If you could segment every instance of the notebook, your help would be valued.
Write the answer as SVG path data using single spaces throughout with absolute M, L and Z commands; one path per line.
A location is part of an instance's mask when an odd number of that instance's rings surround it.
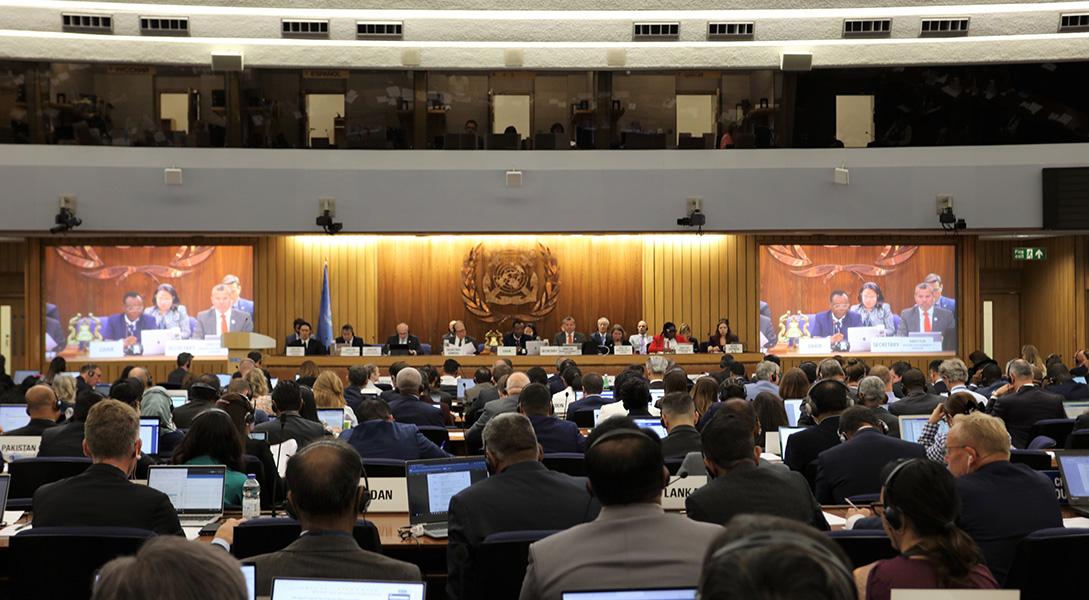
M 166 494 L 173 505 L 183 526 L 203 526 L 222 518 L 226 467 L 221 465 L 198 466 L 180 465 L 151 465 L 148 472 L 148 486 Z
M 406 485 L 408 497 L 409 518 L 411 525 L 423 525 L 425 535 L 436 538 L 446 538 L 449 502 L 451 497 L 473 483 L 486 479 L 488 475 L 485 458 L 478 457 L 465 457 L 406 461 Z
M 798 422 L 801 416 L 803 399 L 792 399 L 784 401 L 784 405 L 787 413 L 788 421 L 791 427 L 798 427 Z
M 872 347 L 872 340 L 877 337 L 881 336 L 884 332 L 884 326 L 872 326 L 870 327 L 850 327 L 847 332 L 847 336 L 851 352 L 863 352 L 870 351 Z
M 635 418 L 633 420 L 636 425 L 641 428 L 648 428 L 654 431 L 659 437 L 664 439 L 669 434 L 662 424 L 660 418 Z
M 1063 403 L 1065 411 L 1066 409 L 1067 418 L 1075 419 L 1082 414 L 1089 410 L 1089 401 L 1067 401 Z
M 563 592 L 561 596 L 562 600 L 693 600 L 696 596 L 696 588 L 669 588 L 667 589 L 642 589 L 610 590 Z
M 901 439 L 917 443 L 922 432 L 923 426 L 926 425 L 929 419 L 929 415 L 903 415 L 898 417 L 901 435 Z M 948 425 L 944 420 L 939 423 L 938 433 L 946 433 L 950 430 Z
M 792 427 L 783 427 L 779 427 L 780 449 L 780 456 L 785 458 L 785 453 L 788 443 L 788 438 L 795 433 L 803 430 L 806 428 Z
M 186 404 L 188 397 L 188 391 L 184 389 L 178 389 L 174 390 L 166 390 L 167 395 L 170 397 L 173 407 L 177 408 Z
M 140 438 L 142 442 L 142 450 L 143 454 L 158 455 L 159 432 L 160 424 L 158 418 L 140 418 Z
M 25 426 L 29 424 L 31 418 L 27 413 L 27 406 L 24 404 L 4 404 L 0 406 L 0 427 L 2 427 L 4 432 L 10 432 L 14 430 Z
M 1089 517 L 1089 450 L 1061 450 L 1055 452 L 1056 458 L 1059 468 L 1063 487 L 1071 510 L 1082 516 Z
M 276 577 L 273 581 L 271 600 L 343 600 L 347 599 L 424 600 L 425 584 L 421 582 L 403 582 L 314 579 L 282 578 Z
M 343 408 L 336 408 L 334 409 L 317 409 L 318 420 L 331 427 L 340 428 L 344 427 L 345 415 Z

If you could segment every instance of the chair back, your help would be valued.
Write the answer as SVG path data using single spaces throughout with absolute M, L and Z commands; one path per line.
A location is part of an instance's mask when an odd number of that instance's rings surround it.
M 584 454 L 578 453 L 546 453 L 543 458 L 543 463 L 548 469 L 574 476 L 581 477 L 585 477 L 586 475 Z
M 364 469 L 368 477 L 399 477 L 403 478 L 406 476 L 405 461 L 397 459 L 371 458 L 365 458 L 363 462 Z
M 1089 449 L 1089 429 L 1081 430 L 1073 431 L 1068 437 L 1065 445 L 1066 449 Z
M 1072 591 L 1084 587 L 1081 570 L 1084 566 L 1084 557 L 1089 555 L 1089 529 L 1060 527 L 1041 530 L 1028 535 L 1018 543 L 1004 586 L 1007 589 L 1020 589 L 1022 600 L 1037 600 L 1068 597 Z
M 1033 440 L 1039 436 L 1045 436 L 1053 439 L 1058 447 L 1065 447 L 1067 438 L 1073 430 L 1075 419 L 1046 419 L 1038 421 L 1031 426 L 1028 440 Z
M 474 569 L 475 574 L 474 581 L 462 581 L 470 589 L 460 597 L 481 600 L 513 600 L 518 598 L 527 567 L 529 545 L 556 532 L 555 529 L 505 532 L 491 535 L 484 539 L 478 549 Z
M 1040 436 L 1033 437 L 1031 441 L 1028 445 L 1028 450 L 1044 450 L 1054 448 L 1057 446 L 1056 440 L 1044 435 L 1038 435 Z
M 576 425 L 581 428 L 592 428 L 595 426 L 594 419 L 594 410 L 582 410 L 580 411 L 574 412 L 572 418 Z
M 668 458 L 664 460 L 665 465 L 669 471 L 670 475 L 676 475 L 680 469 L 684 462 L 684 458 Z
M 429 426 L 418 426 L 420 432 L 428 439 L 437 445 L 441 447 L 449 441 L 449 432 L 445 427 Z
M 34 457 L 14 461 L 8 464 L 8 471 L 11 475 L 8 506 L 29 506 L 35 492 L 41 486 L 83 473 L 92 463 L 92 459 L 84 457 Z
M 840 530 L 824 532 L 834 540 L 847 555 L 852 563 L 852 568 L 857 568 L 871 563 L 877 560 L 893 558 L 900 554 L 892 545 L 884 530 L 867 530 Z
M 231 553 L 240 560 L 249 557 L 281 550 L 297 540 L 301 533 L 301 525 L 296 519 L 279 517 L 253 519 L 239 524 L 235 530 Z M 378 529 L 371 521 L 357 519 L 353 535 L 360 548 L 382 554 L 382 549 Z
M 60 598 L 82 600 L 91 598 L 94 573 L 109 561 L 117 557 L 134 554 L 145 540 L 156 536 L 154 532 L 140 529 L 113 527 L 37 527 L 21 532 L 10 538 L 8 556 L 11 578 L 11 598 Z M 60 560 L 57 554 L 63 550 L 64 559 Z M 57 566 L 62 563 L 63 570 Z
M 1029 450 L 1011 449 L 1010 463 L 1024 464 L 1035 470 L 1043 471 L 1052 469 L 1052 459 L 1047 453 L 1041 450 Z

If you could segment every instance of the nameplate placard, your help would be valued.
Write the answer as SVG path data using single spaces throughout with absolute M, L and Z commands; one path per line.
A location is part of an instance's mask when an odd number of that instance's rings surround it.
M 371 502 L 367 512 L 382 513 L 403 513 L 408 511 L 406 479 L 402 477 L 373 477 L 369 479 Z M 360 484 L 366 483 L 361 479 Z
M 305 348 L 301 346 L 290 346 L 285 348 L 285 355 L 291 357 L 300 357 L 305 356 Z
M 361 356 L 381 356 L 382 347 L 378 346 L 368 346 L 360 349 L 361 351 Z
M 187 340 L 171 340 L 166 342 L 164 346 L 164 352 L 166 356 L 173 357 L 183 352 L 187 352 L 197 357 L 219 356 L 224 357 L 228 356 L 229 350 L 221 346 L 219 336 L 215 336 L 210 339 L 198 340 L 193 339 Z
M 579 344 L 565 344 L 561 346 L 562 350 L 561 354 L 572 355 L 582 355 L 582 346 Z
M 743 344 L 736 343 L 734 344 L 726 344 L 721 347 L 723 353 L 733 354 L 734 353 L 742 353 L 744 350 Z
M 89 357 L 94 359 L 105 358 L 122 358 L 124 355 L 123 342 L 119 340 L 117 341 L 93 341 L 89 343 Z
M 683 479 L 679 479 L 666 487 L 663 493 L 662 505 L 665 510 L 684 510 L 687 497 L 707 483 L 707 476 L 689 476 Z
M 496 350 L 497 356 L 516 356 L 518 348 L 515 346 L 499 346 Z
M 876 353 L 932 352 L 942 352 L 942 344 L 940 340 L 935 340 L 928 336 L 914 336 L 910 337 L 896 336 L 889 337 L 880 337 L 874 338 L 871 342 L 871 352 Z
M 5 462 L 9 462 L 20 459 L 36 457 L 41 440 L 41 436 L 0 436 L 0 454 Z
M 339 356 L 344 356 L 355 357 L 362 356 L 360 352 L 361 348 L 354 346 L 341 346 L 339 349 Z
M 613 347 L 614 355 L 623 356 L 628 356 L 633 355 L 633 347 L 629 345 L 617 345 Z
M 540 346 L 540 356 L 560 356 L 564 354 L 564 346 Z
M 1054 484 L 1056 492 L 1056 496 L 1060 505 L 1069 505 L 1069 500 L 1064 489 L 1060 471 L 1056 470 L 1046 470 L 1040 472 L 1049 478 Z
M 691 344 L 687 343 L 679 343 L 676 347 L 676 354 L 694 354 L 694 348 Z
M 800 338 L 798 342 L 799 354 L 830 354 L 830 338 L 824 338 Z

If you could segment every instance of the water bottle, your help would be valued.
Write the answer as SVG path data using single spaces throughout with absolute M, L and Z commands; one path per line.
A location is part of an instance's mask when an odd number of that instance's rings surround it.
M 249 474 L 246 481 L 243 486 L 242 515 L 243 519 L 251 519 L 260 517 L 260 486 L 254 474 Z

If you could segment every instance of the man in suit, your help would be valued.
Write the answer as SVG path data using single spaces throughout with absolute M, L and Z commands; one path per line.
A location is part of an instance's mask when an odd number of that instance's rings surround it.
M 197 322 L 191 337 L 196 340 L 201 340 L 210 335 L 220 335 L 230 332 L 253 332 L 253 323 L 251 314 L 232 308 L 232 300 L 230 292 L 226 285 L 220 284 L 213 288 L 211 298 L 212 308 L 199 312 L 197 316 Z
M 252 318 L 254 311 L 254 302 L 251 300 L 240 298 L 241 288 L 240 281 L 237 276 L 229 274 L 221 280 L 221 284 L 227 286 L 232 298 L 232 303 L 231 308 L 239 311 L 249 313 Z
M 344 389 L 345 402 L 353 411 L 358 408 L 365 398 L 362 390 L 369 384 L 370 373 L 365 365 L 352 365 L 348 370 L 348 384 Z M 375 397 L 376 393 L 369 393 L 368 396 Z
M 935 299 L 934 306 L 955 313 L 955 300 L 942 295 L 943 289 L 942 279 L 939 275 L 932 273 L 924 277 L 924 282 L 930 285 L 934 293 Z
M 85 389 L 93 389 L 101 382 L 102 372 L 100 367 L 96 364 L 92 362 L 86 362 L 80 368 L 79 375 L 76 379 L 76 389 L 77 393 Z
M 354 335 L 354 327 L 350 324 L 345 324 L 342 328 L 341 336 L 337 337 L 334 341 L 337 345 L 342 345 L 360 348 L 364 347 L 364 343 L 362 339 Z
M 545 453 L 585 453 L 585 437 L 581 434 L 577 425 L 571 421 L 558 419 L 553 416 L 552 396 L 543 384 L 529 384 L 519 392 L 518 411 L 528 417 L 532 424 L 537 440 Z
M 597 331 L 590 336 L 590 341 L 602 346 L 607 345 L 611 343 L 610 324 L 611 326 L 609 319 L 605 317 L 600 317 L 597 322 Z
M 298 329 L 299 333 L 297 339 L 288 346 L 294 347 L 303 347 L 306 356 L 323 356 L 327 355 L 327 350 L 324 344 L 317 339 L 311 336 L 312 330 L 311 325 L 307 322 L 303 322 Z
M 499 414 L 517 411 L 519 395 L 524 387 L 530 384 L 528 376 L 521 372 L 514 372 L 507 377 L 506 386 L 506 396 L 488 402 L 484 407 L 481 415 L 465 433 L 465 440 L 470 448 L 481 448 L 483 430 L 489 420 Z
M 700 432 L 695 429 L 696 417 L 695 404 L 690 395 L 684 392 L 673 392 L 663 397 L 661 401 L 661 420 L 668 434 L 661 442 L 663 457 L 667 459 L 672 458 L 684 458 L 689 452 L 699 452 L 701 448 L 701 441 Z
M 680 515 L 666 513 L 661 506 L 662 495 L 669 478 L 657 436 L 634 425 L 629 418 L 611 419 L 594 429 L 588 439 L 586 466 L 590 489 L 603 507 L 595 520 L 552 535 L 531 545 L 520 600 L 559 600 L 563 591 L 582 589 L 659 588 L 692 588 L 699 582 L 703 555 L 711 540 L 723 530 L 720 526 L 697 522 Z M 578 559 L 572 559 L 572 549 L 578 549 Z
M 326 433 L 321 423 L 304 418 L 299 413 L 302 407 L 302 398 L 300 389 L 297 383 L 288 379 L 281 379 L 273 390 L 271 396 L 273 409 L 276 413 L 276 420 L 271 420 L 254 427 L 254 431 L 266 433 L 266 440 L 271 446 L 290 439 L 296 440 L 300 448 L 313 440 L 321 439 Z
M 780 366 L 774 362 L 768 361 L 762 361 L 757 366 L 754 375 L 754 382 L 745 385 L 746 399 L 750 401 L 754 400 L 759 393 L 764 392 L 769 392 L 779 397 L 779 391 L 778 382 L 780 378 Z
M 421 433 L 416 425 L 395 422 L 387 403 L 374 397 L 363 401 L 355 411 L 359 424 L 353 428 L 342 432 L 339 438 L 350 444 L 362 458 L 376 458 L 406 460 L 445 458 L 451 456 L 436 445 Z
M 968 369 L 964 362 L 957 358 L 942 361 L 938 367 L 939 374 L 943 381 L 948 387 L 948 395 L 952 395 L 956 393 L 968 393 L 974 397 L 981 407 L 985 406 L 988 400 L 985 396 L 971 390 L 967 387 L 968 375 Z
M 298 341 L 299 336 L 299 332 L 300 326 L 304 323 L 306 323 L 305 319 L 300 318 L 296 318 L 293 323 L 294 334 L 288 335 L 285 339 L 285 347 L 291 345 Z
M 649 356 L 646 360 L 644 365 L 648 379 L 648 386 L 652 389 L 664 389 L 664 378 L 666 373 L 670 367 L 670 361 L 666 357 L 658 356 Z
M 181 386 L 186 375 L 191 371 L 193 355 L 187 352 L 182 352 L 177 357 L 176 362 L 177 368 L 172 371 L 168 374 L 167 383 L 179 387 Z
M 993 404 L 989 408 L 990 414 L 1003 420 L 1010 435 L 1014 448 L 1025 449 L 1030 441 L 1029 436 L 1032 425 L 1041 420 L 1048 419 L 1063 419 L 1067 418 L 1063 403 L 1063 396 L 1041 389 L 1034 384 L 1034 375 L 1032 365 L 1022 359 L 1016 359 L 1010 364 L 1008 373 L 1012 383 L 994 392 Z
M 56 426 L 56 420 L 60 417 L 61 413 L 56 395 L 51 387 L 43 384 L 32 386 L 26 393 L 26 412 L 31 418 L 30 422 L 23 427 L 3 432 L 3 436 L 41 436 L 43 432 Z
M 467 335 L 467 330 L 464 322 L 459 320 L 454 322 L 454 332 L 452 337 L 448 340 L 444 338 L 443 343 L 458 348 L 459 354 L 468 355 L 475 355 L 478 351 L 478 343 L 476 339 Z
M 482 391 L 495 388 L 494 383 L 492 381 L 492 373 L 490 368 L 481 366 L 474 373 L 474 385 L 465 391 L 464 402 L 466 407 L 472 405 L 477 399 Z
M 85 422 L 90 410 L 95 404 L 104 399 L 102 395 L 92 389 L 85 389 L 77 393 L 72 417 L 61 424 L 43 431 L 37 457 L 83 457 L 83 441 L 85 437 Z
M 163 535 L 183 534 L 175 509 L 165 494 L 153 488 L 129 482 L 140 455 L 141 447 L 139 417 L 134 409 L 117 400 L 103 400 L 92 406 L 86 417 L 85 438 L 82 443 L 83 453 L 94 461 L 83 474 L 43 486 L 35 492 L 33 502 L 34 524 L 39 527 L 99 526 L 109 527 L 128 527 L 150 530 Z
M 630 336 L 629 341 L 634 348 L 634 352 L 640 354 L 646 354 L 648 346 L 652 340 L 652 336 L 648 334 L 648 323 L 644 320 L 640 320 L 637 325 L 637 333 Z
M 874 416 L 886 426 L 885 430 L 888 436 L 896 438 L 900 437 L 899 419 L 888 411 L 886 404 L 888 397 L 885 384 L 880 377 L 871 375 L 864 378 L 860 381 L 857 391 L 861 405 L 869 409 Z
M 928 377 L 933 387 L 933 392 L 938 395 L 949 395 L 949 386 L 945 381 L 940 371 L 940 367 L 943 361 L 940 359 L 934 359 L 928 365 Z
M 723 414 L 706 426 L 702 433 L 702 449 L 705 465 L 713 479 L 686 498 L 686 510 L 689 517 L 695 520 L 724 525 L 736 514 L 748 513 L 765 514 L 794 519 L 822 530 L 828 530 L 829 526 L 804 477 L 792 470 L 758 467 L 761 450 L 755 443 L 751 429 L 744 420 L 733 415 Z
M 896 416 L 907 415 L 930 415 L 936 406 L 942 402 L 942 397 L 926 392 L 926 380 L 921 370 L 912 368 L 907 370 L 901 379 L 901 384 L 905 394 L 901 400 L 890 405 L 888 409 L 890 413 Z
M 836 289 L 830 295 L 829 310 L 815 315 L 810 331 L 812 338 L 828 338 L 833 351 L 848 351 L 847 336 L 848 330 L 852 327 L 862 327 L 862 316 L 850 310 L 850 299 L 845 291 Z
M 524 336 L 524 331 L 525 325 L 523 320 L 516 318 L 512 324 L 511 331 L 503 335 L 502 344 L 507 347 L 514 347 L 518 348 L 518 353 L 523 355 L 526 342 L 531 341 L 528 336 Z
M 577 344 L 581 344 L 585 342 L 586 338 L 584 334 L 575 331 L 576 327 L 574 317 L 568 316 L 561 321 L 561 331 L 555 334 L 553 341 L 553 345 Z
M 404 581 L 423 581 L 420 569 L 414 565 L 361 549 L 352 535 L 360 509 L 366 502 L 363 495 L 370 493 L 360 483 L 363 467 L 359 454 L 343 440 L 322 440 L 303 448 L 289 459 L 286 474 L 287 500 L 301 525 L 302 535 L 282 550 L 249 558 L 243 562 L 256 565 L 256 595 L 270 596 L 273 577 L 286 577 Z
M 502 360 L 498 360 L 493 363 L 491 374 L 491 386 L 479 391 L 472 403 L 468 403 L 468 391 L 467 394 L 467 401 L 464 412 L 466 425 L 470 427 L 481 414 L 486 404 L 501 397 L 500 390 L 497 386 L 503 378 L 513 372 L 512 367 Z
M 419 394 L 422 387 L 422 377 L 420 371 L 411 367 L 407 367 L 398 371 L 396 379 L 396 388 L 399 394 L 397 398 L 388 402 L 394 419 L 401 423 L 410 423 L 420 426 L 426 426 L 445 427 L 442 410 L 436 405 L 421 401 Z
M 1072 377 L 1086 377 L 1089 373 L 1089 358 L 1087 358 L 1087 353 L 1085 349 L 1076 351 L 1074 358 L 1075 367 L 1069 370 Z
M 485 453 L 491 464 L 491 476 L 468 487 L 451 498 L 449 506 L 449 542 L 447 548 L 448 575 L 447 596 L 452 599 L 470 596 L 480 578 L 490 574 L 475 572 L 475 557 L 480 544 L 488 535 L 510 531 L 565 529 L 595 519 L 601 508 L 588 492 L 585 479 L 549 470 L 541 462 L 544 453 L 528 418 L 515 413 L 504 413 L 490 420 L 483 433 Z
M 954 350 L 956 345 L 956 327 L 955 316 L 952 311 L 935 306 L 935 297 L 932 287 L 926 283 L 921 283 L 916 286 L 914 293 L 915 306 L 905 310 L 901 313 L 901 320 L 896 332 L 896 336 L 907 336 L 913 332 L 942 332 L 943 350 Z
M 811 388 L 809 405 L 813 417 L 817 425 L 795 433 L 789 437 L 783 459 L 785 464 L 792 470 L 805 474 L 808 465 L 819 457 L 820 453 L 840 443 L 838 431 L 840 416 L 848 407 L 847 387 L 840 382 L 833 380 L 821 380 Z
M 870 408 L 865 406 L 855 406 L 846 410 L 840 417 L 839 431 L 847 440 L 819 454 L 816 480 L 816 499 L 823 504 L 844 504 L 846 498 L 854 495 L 880 493 L 883 481 L 880 476 L 882 468 L 889 462 L 903 458 L 926 458 L 925 448 L 921 445 L 884 435 L 880 421 Z
M 219 397 L 219 381 L 215 374 L 205 373 L 198 377 L 188 389 L 188 398 L 187 403 L 173 410 L 172 417 L 175 426 L 181 429 L 188 429 L 192 420 L 199 414 L 212 408 Z
M 602 398 L 602 394 L 604 383 L 604 378 L 599 374 L 595 372 L 588 372 L 582 376 L 583 392 L 585 396 L 567 406 L 566 420 L 574 421 L 574 414 L 581 411 L 592 411 L 610 403 L 615 402 L 615 398 Z
M 123 346 L 126 350 L 134 344 L 140 344 L 141 331 L 157 329 L 154 317 L 143 312 L 144 302 L 140 294 L 130 291 L 123 296 L 123 311 L 109 316 L 101 333 L 103 340 L 123 340 Z
M 778 335 L 774 325 L 770 318 L 761 314 L 759 318 L 760 323 L 761 341 L 763 348 L 774 348 L 778 343 Z
M 416 355 L 420 353 L 421 347 L 420 342 L 418 337 L 410 333 L 408 325 L 402 322 L 396 326 L 396 333 L 388 337 L 386 344 L 383 351 L 387 354 L 394 352 L 398 355 L 408 354 L 409 355 Z
M 1060 363 L 1054 363 L 1048 367 L 1045 383 L 1047 391 L 1061 395 L 1066 401 L 1089 400 L 1089 387 L 1085 384 L 1074 381 L 1070 372 L 1064 364 Z

